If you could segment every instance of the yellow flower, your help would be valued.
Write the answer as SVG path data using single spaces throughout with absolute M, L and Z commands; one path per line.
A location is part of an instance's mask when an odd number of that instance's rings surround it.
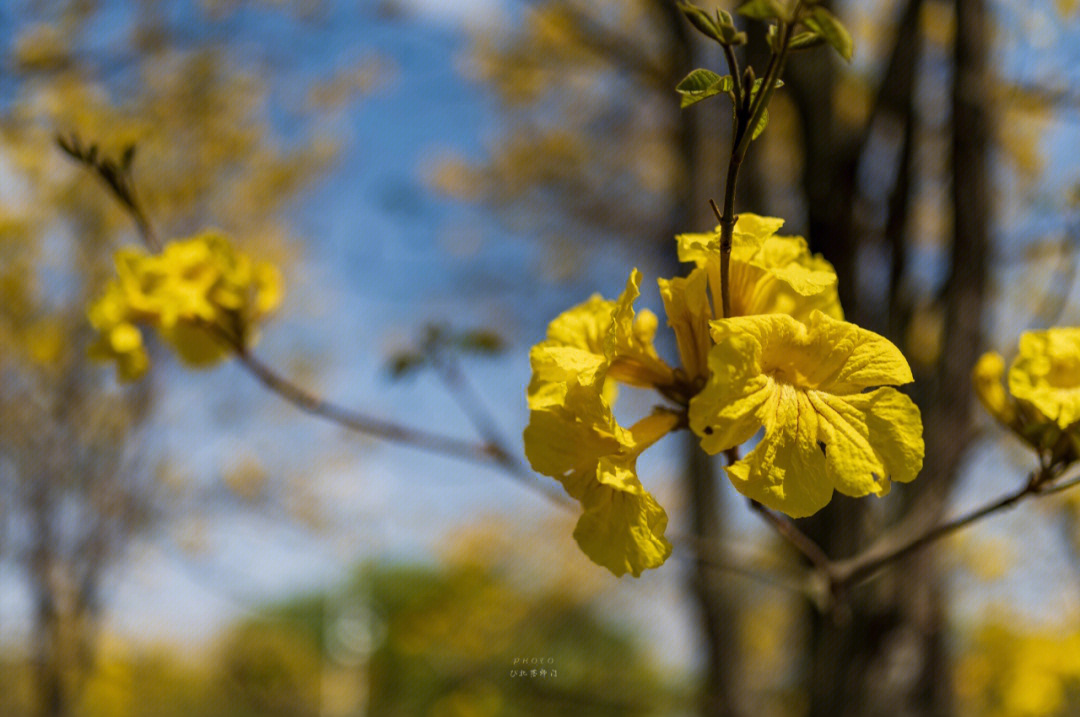
M 635 269 L 618 301 L 608 301 L 596 296 L 558 316 L 549 326 L 546 340 L 533 347 L 530 356 L 533 374 L 528 389 L 530 421 L 524 432 L 525 454 L 536 471 L 559 480 L 569 495 L 581 503 L 583 511 L 573 535 L 587 557 L 619 576 L 628 572 L 638 577 L 643 570 L 660 566 L 670 554 L 671 546 L 664 536 L 668 516 L 636 476 L 636 461 L 639 454 L 675 427 L 679 419 L 674 413 L 658 411 L 626 430 L 615 421 L 611 408 L 615 400 L 614 379 L 634 385 L 663 385 L 673 379 L 673 372 L 657 355 L 652 343 L 657 323 L 655 315 L 645 310 L 635 317 L 632 304 L 638 293 L 640 273 Z
M 983 406 L 992 416 L 1005 425 L 1012 425 L 1017 418 L 1017 412 L 1015 403 L 1008 395 L 1002 382 L 1005 372 L 1005 362 L 1001 355 L 995 352 L 988 352 L 979 359 L 972 372 L 972 380 L 976 395 Z
M 706 377 L 708 369 L 707 359 L 712 343 L 709 324 L 713 317 L 707 291 L 707 276 L 704 269 L 696 268 L 686 277 L 657 280 L 665 307 L 668 324 L 674 331 L 682 367 L 690 380 Z
M 1065 429 L 1080 420 L 1080 328 L 1053 328 L 1043 331 L 1025 332 L 1019 340 L 1019 353 L 1013 363 L 1008 375 L 1009 391 L 1014 397 L 1030 404 L 1049 419 L 1055 422 L 1061 429 Z
M 802 323 L 787 315 L 774 314 L 739 317 L 711 323 L 716 344 L 708 356 L 711 376 L 705 388 L 690 403 L 690 426 L 711 455 L 738 446 L 764 428 L 763 438 L 749 455 L 726 469 L 737 490 L 760 503 L 796 518 L 811 515 L 829 503 L 834 490 L 855 497 L 887 494 L 891 480 L 908 482 L 921 470 L 924 448 L 919 410 L 909 398 L 890 386 L 912 381 L 909 365 L 896 347 L 881 336 L 815 311 Z
M 642 451 L 674 427 L 677 419 L 673 414 L 662 413 L 647 417 L 628 430 L 617 424 L 597 384 L 604 379 L 601 373 L 581 374 L 566 384 L 561 400 L 543 404 L 535 401 L 524 435 L 526 456 L 535 470 L 560 481 L 569 495 L 582 504 L 583 512 L 573 534 L 582 550 L 590 559 L 619 576 L 629 572 L 636 577 L 645 569 L 658 567 L 670 556 L 671 546 L 664 536 L 668 518 L 664 510 L 644 488 L 636 474 L 636 460 Z
M 819 255 L 810 254 L 805 238 L 795 236 L 787 237 L 775 236 L 784 220 L 745 213 L 738 217 L 734 230 L 730 263 L 730 297 L 733 316 L 775 313 L 787 314 L 805 322 L 813 311 L 818 310 L 833 318 L 842 319 L 843 315 L 836 289 L 836 274 L 830 263 Z M 682 262 L 692 262 L 706 271 L 713 300 L 713 314 L 720 317 L 720 234 L 718 229 L 710 234 L 685 234 L 677 237 L 679 257 Z
M 256 263 L 235 249 L 228 238 L 216 231 L 208 231 L 190 238 L 169 242 L 160 254 L 152 255 L 139 250 L 127 249 L 118 251 L 115 257 L 117 275 L 89 312 L 91 323 L 103 336 L 92 349 L 94 356 L 116 360 L 121 377 L 130 381 L 145 372 L 148 362 L 136 324 L 156 327 L 164 340 L 172 346 L 186 363 L 197 366 L 211 365 L 227 355 L 233 345 L 249 346 L 254 342 L 257 322 L 276 307 L 281 299 L 280 276 L 276 267 L 267 263 Z M 132 329 L 140 337 L 138 344 L 132 340 Z
M 987 412 L 1035 449 L 1049 451 L 1053 461 L 1068 464 L 1080 459 L 1080 328 L 1055 327 L 1044 331 L 1026 332 L 1020 337 L 1018 354 L 1007 373 L 1008 394 L 1003 383 L 1005 360 L 996 352 L 989 352 L 981 357 L 972 371 L 972 379 L 976 394 Z
M 149 367 L 149 357 L 144 346 L 141 333 L 132 323 L 122 322 L 103 331 L 97 341 L 90 346 L 89 355 L 95 359 L 115 361 L 119 380 L 132 381 L 141 377 Z

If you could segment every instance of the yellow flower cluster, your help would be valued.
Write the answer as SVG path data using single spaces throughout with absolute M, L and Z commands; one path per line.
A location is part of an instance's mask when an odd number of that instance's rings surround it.
M 89 320 L 101 336 L 91 348 L 91 356 L 116 362 L 119 378 L 130 381 L 139 378 L 150 366 L 140 326 L 153 327 L 187 364 L 195 366 L 211 365 L 225 356 L 232 346 L 249 346 L 254 341 L 256 324 L 279 304 L 281 297 L 281 275 L 273 264 L 255 261 L 234 248 L 228 238 L 219 232 L 210 230 L 193 237 L 169 242 L 160 254 L 150 254 L 137 249 L 122 249 L 115 254 L 117 276 L 107 286 L 103 294 L 89 309 Z
M 642 485 L 634 469 L 638 455 L 668 432 L 687 425 L 700 437 L 702 448 L 712 455 L 735 448 L 762 431 L 763 436 L 751 453 L 726 468 L 735 489 L 769 507 L 797 517 L 812 514 L 828 503 L 835 490 L 854 497 L 888 493 L 891 480 L 911 481 L 921 469 L 924 448 L 919 410 L 909 398 L 890 386 L 912 381 L 909 366 L 899 350 L 884 338 L 843 321 L 832 265 L 810 253 L 803 238 L 778 236 L 783 221 L 745 213 L 736 222 L 730 268 L 732 318 L 721 317 L 719 232 L 677 236 L 680 259 L 696 265 L 687 276 L 658 280 L 669 326 L 673 329 L 681 365 L 674 369 L 658 356 L 653 343 L 659 320 L 648 310 L 635 315 L 631 305 L 639 293 L 640 273 L 635 269 L 617 302 L 595 297 L 557 317 L 549 326 L 547 338 L 530 352 L 533 374 L 528 391 L 530 422 L 524 433 L 526 454 L 535 470 L 559 480 L 584 509 L 574 534 L 585 555 L 617 575 L 660 566 L 672 548 L 664 536 L 668 516 Z M 654 388 L 673 403 L 625 429 L 614 420 L 615 382 Z
M 1020 337 L 1017 355 L 1008 371 L 1007 382 L 1008 390 L 1004 387 L 1005 363 L 1003 357 L 995 352 L 984 354 L 973 369 L 972 377 L 976 394 L 987 412 L 1036 449 L 1050 452 L 1055 461 L 1070 463 L 1080 458 L 1080 328 L 1057 328 L 1027 332 Z

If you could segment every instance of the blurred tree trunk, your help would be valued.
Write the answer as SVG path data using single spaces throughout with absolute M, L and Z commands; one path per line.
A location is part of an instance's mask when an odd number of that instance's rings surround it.
M 63 629 L 56 592 L 51 582 L 55 577 L 53 546 L 54 542 L 54 527 L 50 519 L 53 509 L 49 488 L 51 477 L 40 475 L 35 482 L 29 505 L 34 523 L 35 541 L 30 558 L 30 570 L 34 607 L 33 632 L 33 664 L 37 711 L 39 717 L 61 717 L 67 714 L 67 702 L 62 665 Z
M 738 655 L 736 602 L 724 577 L 705 560 L 695 560 L 688 577 L 688 588 L 698 610 L 701 628 L 700 637 L 705 657 L 698 698 L 699 713 L 704 717 L 735 717 L 740 714 L 738 678 L 740 661 Z M 676 113 L 677 141 L 682 165 L 686 170 L 674 202 L 669 237 L 679 233 L 713 226 L 715 219 L 709 210 L 708 199 L 718 194 L 723 159 L 718 142 L 708 140 L 723 124 L 720 103 L 703 103 L 692 112 L 682 111 L 672 102 L 672 110 Z M 701 451 L 695 436 L 686 434 L 682 474 L 689 511 L 691 536 L 705 544 L 720 544 L 724 534 L 724 512 L 713 461 Z M 658 5 L 668 21 L 672 49 L 667 84 L 672 88 L 696 66 L 712 66 L 697 57 L 700 44 L 695 41 L 688 24 L 673 4 L 661 1 Z M 665 253 L 660 262 L 670 266 L 670 276 L 686 272 L 674 251 L 675 243 L 669 239 L 659 243 Z
M 835 70 L 823 64 L 821 54 L 793 65 L 787 77 L 803 126 L 806 161 L 803 183 L 808 205 L 808 237 L 814 249 L 822 252 L 836 265 L 843 305 L 849 320 L 885 331 L 901 346 L 909 312 L 899 288 L 904 268 L 904 240 L 909 222 L 915 118 L 914 111 L 915 71 L 919 57 L 918 20 L 922 0 L 908 0 L 898 24 L 895 44 L 867 125 L 860 132 L 837 126 L 830 100 L 835 84 Z M 954 52 L 952 205 L 954 218 L 949 279 L 939 303 L 945 319 L 940 358 L 933 370 L 918 371 L 912 391 L 923 412 L 927 457 L 920 479 L 896 490 L 900 525 L 912 530 L 941 520 L 967 443 L 970 417 L 969 372 L 981 343 L 980 327 L 985 298 L 988 240 L 986 159 L 989 142 L 985 64 L 987 39 L 984 0 L 956 0 L 958 30 Z M 951 714 L 951 687 L 943 637 L 944 613 L 940 570 L 932 550 L 905 560 L 872 585 L 851 595 L 850 608 L 839 620 L 807 610 L 809 644 L 805 656 L 803 688 L 809 699 L 811 717 Z M 884 237 L 892 254 L 888 307 L 860 301 L 856 279 L 860 238 L 854 223 L 858 168 L 875 118 L 890 113 L 903 127 L 895 184 L 889 198 Z M 839 498 L 802 526 L 834 557 L 850 555 L 883 529 L 886 516 L 873 514 L 874 504 Z

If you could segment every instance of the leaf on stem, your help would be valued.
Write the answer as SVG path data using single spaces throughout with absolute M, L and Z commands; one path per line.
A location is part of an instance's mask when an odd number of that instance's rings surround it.
M 800 33 L 794 36 L 789 44 L 789 49 L 793 51 L 798 50 L 804 50 L 819 46 L 825 42 L 825 38 L 813 31 L 809 31 Z
M 678 2 L 678 7 L 696 29 L 706 36 L 724 45 L 738 45 L 747 43 L 746 34 L 738 31 L 730 14 L 723 10 L 717 9 L 715 17 L 711 17 L 706 11 L 688 2 Z
M 729 93 L 733 91 L 734 81 L 730 75 L 721 76 L 711 71 L 704 69 L 696 69 L 690 73 L 676 86 L 676 90 L 681 96 L 681 107 L 685 108 L 709 97 L 722 93 Z
M 820 6 L 815 6 L 807 17 L 803 18 L 803 23 L 813 32 L 821 36 L 825 42 L 835 49 L 845 61 L 850 62 L 854 51 L 854 43 L 850 34 L 843 24 L 828 10 Z
M 753 130 L 751 138 L 752 141 L 758 138 L 768 125 L 769 117 L 768 108 L 763 108 L 762 113 L 758 121 Z
M 786 22 L 791 20 L 790 12 L 785 3 L 780 0 L 750 0 L 739 7 L 736 11 L 740 14 L 751 19 L 764 20 L 778 19 Z

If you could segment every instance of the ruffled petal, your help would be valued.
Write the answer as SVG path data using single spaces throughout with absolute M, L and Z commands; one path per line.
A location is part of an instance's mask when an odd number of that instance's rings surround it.
M 1060 428 L 1065 429 L 1080 420 L 1080 328 L 1052 328 L 1044 331 L 1026 332 L 1020 338 L 1018 355 L 1009 371 L 1008 377 L 1009 391 L 1016 398 L 1030 403 L 1044 415 L 1057 423 Z
M 640 293 L 641 272 L 634 268 L 627 282 L 625 289 L 616 302 L 612 315 L 612 321 L 605 345 L 605 352 L 611 363 L 609 373 L 612 378 L 633 386 L 646 387 L 670 384 L 673 380 L 673 371 L 658 355 L 654 346 L 654 338 L 658 322 L 657 317 L 650 311 L 644 310 L 635 316 L 633 304 Z
M 664 303 L 668 324 L 674 331 L 683 369 L 691 380 L 707 375 L 708 354 L 712 344 L 709 329 L 709 323 L 713 317 L 708 297 L 706 272 L 702 269 L 695 269 L 686 277 L 658 280 L 660 293 Z
M 644 569 L 656 568 L 663 564 L 671 553 L 673 547 L 664 536 L 667 524 L 667 516 L 664 510 L 640 484 L 632 464 L 606 458 L 599 462 L 596 482 L 590 484 L 581 501 L 585 509 L 575 528 L 574 537 L 583 551 L 590 559 L 619 576 L 628 572 L 638 578 Z
M 868 393 L 840 396 L 817 391 L 808 391 L 809 404 L 818 417 L 818 437 L 825 455 L 830 481 L 840 492 L 853 497 L 861 497 L 872 494 L 880 496 L 889 493 L 890 481 L 909 482 L 917 476 L 922 466 L 924 451 L 921 416 L 918 408 L 909 397 L 892 388 L 884 387 Z
M 760 361 L 761 345 L 755 336 L 748 334 L 733 334 L 716 343 L 708 358 L 711 377 L 705 388 L 689 402 L 689 426 L 701 439 L 701 447 L 712 455 L 734 447 L 750 439 L 761 426 L 757 411 L 772 395 L 776 389 L 774 381 L 762 374 Z
M 803 517 L 811 515 L 827 505 L 833 493 L 833 486 L 828 475 L 825 456 L 817 444 L 818 416 L 811 408 L 806 394 L 787 385 L 775 391 L 762 409 L 767 423 L 764 437 L 749 455 L 726 468 L 734 487 L 742 494 L 770 508 L 794 517 Z

